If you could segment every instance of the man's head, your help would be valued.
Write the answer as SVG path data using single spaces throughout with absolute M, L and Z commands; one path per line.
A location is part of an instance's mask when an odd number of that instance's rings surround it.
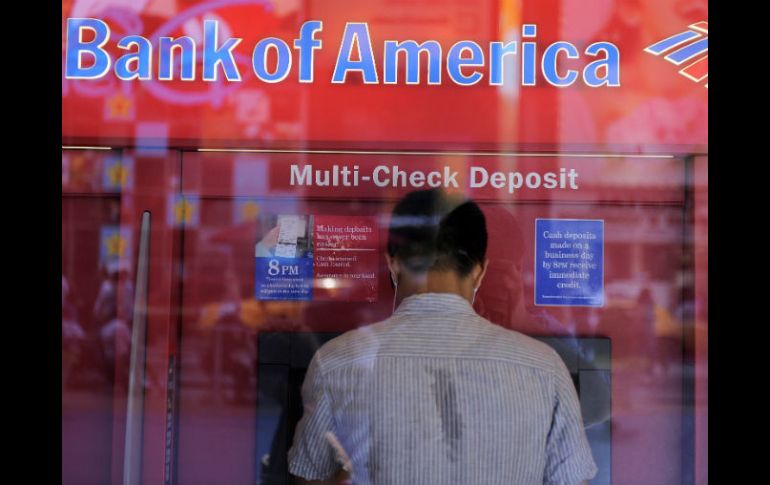
M 433 189 L 409 193 L 394 207 L 389 230 L 387 249 L 388 266 L 395 284 L 404 290 L 399 292 L 401 298 L 420 292 L 451 292 L 460 294 L 470 300 L 480 284 L 486 269 L 487 232 L 485 218 L 478 205 L 457 195 L 451 195 L 441 190 Z

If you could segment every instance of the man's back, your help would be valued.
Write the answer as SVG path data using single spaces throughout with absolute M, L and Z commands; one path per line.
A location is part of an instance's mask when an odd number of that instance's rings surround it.
M 565 366 L 553 350 L 530 337 L 496 326 L 476 315 L 468 301 L 458 295 L 429 293 L 406 298 L 390 319 L 345 334 L 325 344 L 312 360 L 303 389 L 306 413 L 299 424 L 290 456 L 290 472 L 308 478 L 327 478 L 335 469 L 333 450 L 324 442 L 324 433 L 332 431 L 351 458 L 354 483 L 379 485 L 412 483 L 431 484 L 572 484 L 593 476 L 596 470 L 586 441 L 574 387 Z

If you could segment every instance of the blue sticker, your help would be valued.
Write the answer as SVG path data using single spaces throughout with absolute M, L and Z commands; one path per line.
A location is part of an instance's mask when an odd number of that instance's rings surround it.
M 279 257 L 256 257 L 256 277 L 255 294 L 257 300 L 311 300 L 313 291 L 313 260 L 312 255 L 308 257 L 293 258 Z
M 185 194 L 175 193 L 169 195 L 167 200 L 166 215 L 167 225 L 174 227 L 185 227 L 189 228 L 196 227 L 200 224 L 200 197 L 196 194 Z
M 103 166 L 102 181 L 102 187 L 108 191 L 119 192 L 123 190 L 132 188 L 133 184 L 133 160 L 129 158 L 111 157 L 106 159 Z
M 535 272 L 535 304 L 550 306 L 583 306 L 600 307 L 604 305 L 604 274 L 603 270 L 604 228 L 604 220 L 536 219 Z
M 100 263 L 105 266 L 108 270 L 117 269 L 131 261 L 132 248 L 131 239 L 131 228 L 117 225 L 103 225 L 100 229 Z

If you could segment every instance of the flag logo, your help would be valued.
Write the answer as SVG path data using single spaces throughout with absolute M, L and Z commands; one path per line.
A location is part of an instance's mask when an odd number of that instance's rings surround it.
M 690 25 L 687 30 L 674 35 L 653 44 L 644 50 L 652 55 L 661 56 L 669 62 L 680 68 L 678 72 L 685 77 L 708 88 L 708 22 L 702 21 Z

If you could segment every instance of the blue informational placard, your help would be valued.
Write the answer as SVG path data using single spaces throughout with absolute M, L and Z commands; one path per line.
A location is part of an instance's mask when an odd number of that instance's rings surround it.
M 535 231 L 535 304 L 547 306 L 581 306 L 600 307 L 604 305 L 604 220 L 537 219 Z
M 255 291 L 257 300 L 311 300 L 313 293 L 313 257 L 296 258 L 276 257 L 256 257 L 256 280 Z

